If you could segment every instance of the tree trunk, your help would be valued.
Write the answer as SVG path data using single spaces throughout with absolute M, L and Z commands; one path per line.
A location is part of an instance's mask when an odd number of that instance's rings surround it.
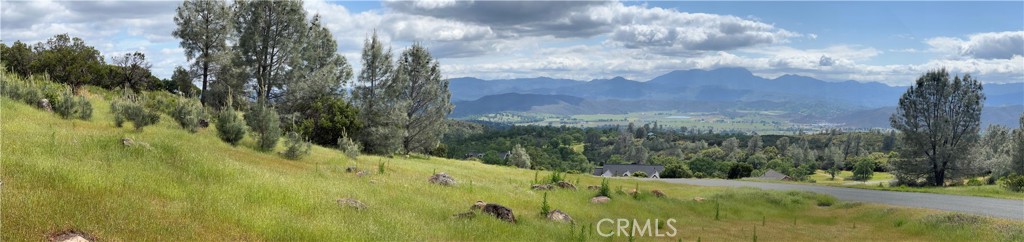
M 203 78 L 202 89 L 200 95 L 200 99 L 201 105 L 205 107 L 206 101 L 205 99 L 206 97 L 208 81 L 209 61 L 208 57 L 207 59 L 204 59 L 203 68 Z

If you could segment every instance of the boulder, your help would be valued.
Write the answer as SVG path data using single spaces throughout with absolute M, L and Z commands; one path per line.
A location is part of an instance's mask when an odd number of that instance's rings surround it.
M 532 190 L 548 190 L 552 189 L 552 186 L 548 184 L 533 184 L 531 187 Z
M 124 146 L 132 146 L 134 145 L 134 141 L 130 138 L 122 138 L 121 140 Z
M 358 172 L 358 168 L 354 166 L 348 166 L 350 167 L 346 167 L 345 170 L 346 172 L 350 173 L 354 172 Z
M 471 212 L 473 210 L 479 210 L 486 206 L 486 203 L 482 201 L 476 201 L 470 208 Z
M 512 223 L 516 223 L 516 220 L 512 210 L 508 208 L 498 204 L 486 204 L 483 208 L 481 212 L 492 215 L 497 218 L 504 221 Z
M 48 236 L 49 241 L 64 242 L 87 242 L 96 241 L 96 238 L 87 234 L 83 232 L 72 229 L 73 230 L 68 230 L 55 233 Z
M 38 107 L 48 112 L 53 112 L 52 105 L 51 105 L 49 100 L 47 99 L 40 99 L 38 103 Z
M 431 183 L 447 186 L 455 185 L 456 183 L 457 182 L 453 178 L 448 175 L 444 173 L 437 173 L 430 177 L 428 181 Z
M 368 175 L 369 174 L 365 171 L 358 171 L 356 174 L 356 176 L 361 177 Z
M 600 204 L 608 203 L 610 200 L 610 198 L 606 196 L 596 196 L 598 197 L 594 197 L 591 199 L 591 203 Z
M 556 210 L 549 212 L 547 216 L 548 219 L 553 221 L 560 222 L 567 222 L 572 223 L 573 219 L 567 214 L 557 209 Z
M 344 207 L 352 207 L 356 209 L 357 210 L 363 210 L 367 209 L 367 206 L 359 200 L 351 198 L 341 198 L 337 200 L 338 205 Z
M 596 185 L 591 185 L 586 188 L 589 190 L 600 190 L 601 187 Z
M 655 196 L 660 198 L 665 197 L 665 195 L 662 191 L 658 190 L 652 190 L 651 193 Z
M 576 190 L 576 186 L 570 183 L 563 181 L 559 181 L 559 182 L 555 184 L 557 186 L 563 189 L 567 189 Z
M 637 196 L 639 191 L 636 189 L 632 189 L 627 193 L 631 196 Z
M 702 197 L 694 197 L 694 199 L 693 200 L 697 202 L 703 202 L 705 199 Z

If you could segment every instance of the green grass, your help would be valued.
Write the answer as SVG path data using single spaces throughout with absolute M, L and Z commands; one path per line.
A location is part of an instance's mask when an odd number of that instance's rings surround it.
M 886 182 L 895 179 L 893 175 L 887 172 L 875 172 L 869 181 L 857 181 L 853 179 L 853 173 L 850 171 L 842 171 L 836 175 L 835 179 L 832 179 L 831 175 L 825 170 L 817 170 L 810 178 L 816 181 L 814 183 L 824 184 L 853 185 L 863 183 L 874 185 L 881 182 Z
M 220 141 L 212 127 L 191 135 L 165 115 L 159 123 L 138 133 L 130 128 L 113 128 L 108 102 L 93 94 L 94 117 L 89 121 L 59 119 L 52 114 L 0 97 L 0 178 L 3 182 L 0 195 L 0 241 L 38 241 L 55 232 L 67 229 L 81 230 L 105 241 L 223 241 L 227 240 L 314 241 L 361 240 L 405 241 L 467 240 L 506 241 L 562 241 L 575 239 L 571 230 L 580 226 L 545 221 L 538 215 L 544 193 L 528 190 L 535 171 L 438 158 L 415 159 L 362 156 L 353 161 L 334 149 L 314 147 L 311 155 L 300 161 L 287 160 L 275 152 L 261 153 L 252 149 L 256 142 L 247 137 L 237 148 Z M 1000 225 L 1023 226 L 1020 222 L 992 219 L 976 225 L 953 227 L 923 219 L 937 211 L 895 208 L 870 204 L 848 206 L 813 193 L 703 187 L 626 179 L 611 179 L 611 188 L 638 186 L 642 193 L 637 199 L 613 193 L 611 203 L 598 205 L 588 201 L 597 192 L 584 189 L 601 181 L 593 176 L 570 174 L 566 181 L 580 180 L 581 191 L 556 190 L 548 192 L 550 208 L 567 212 L 580 224 L 593 225 L 602 218 L 676 219 L 677 237 L 663 240 L 748 241 L 755 226 L 760 241 L 814 241 L 839 239 L 857 241 L 901 240 L 929 241 L 944 240 L 961 241 L 1004 240 Z M 520 222 L 512 225 L 487 216 L 468 220 L 452 219 L 451 215 L 466 211 L 477 199 L 510 207 Z M 460 183 L 450 188 L 427 183 L 427 179 L 434 170 L 452 175 Z M 370 207 L 363 211 L 337 206 L 336 198 L 357 198 Z M 371 175 L 361 177 L 345 172 L 346 166 L 357 166 Z M 125 148 L 120 139 L 127 137 L 147 144 Z M 648 194 L 651 189 L 663 190 L 669 197 L 659 199 Z M 611 240 L 590 232 L 588 240 Z M 720 220 L 714 220 L 715 204 L 720 204 Z M 386 162 L 384 175 L 377 172 L 379 163 Z M 703 203 L 694 201 L 695 197 L 707 198 Z M 824 202 L 838 205 L 819 207 Z

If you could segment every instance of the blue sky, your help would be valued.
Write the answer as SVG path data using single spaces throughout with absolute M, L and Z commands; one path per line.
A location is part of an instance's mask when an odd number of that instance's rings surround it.
M 1006 2 L 680 2 L 676 1 L 522 2 L 452 1 L 327 2 L 322 0 L 306 0 L 304 5 L 308 13 L 322 13 L 325 24 L 334 34 L 339 43 L 339 51 L 359 70 L 358 55 L 363 40 L 370 31 L 376 30 L 398 53 L 415 41 L 425 44 L 441 62 L 444 73 L 450 77 L 472 76 L 489 79 L 545 76 L 584 80 L 610 78 L 616 76 L 643 81 L 673 70 L 744 67 L 761 76 L 773 77 L 785 74 L 799 74 L 830 81 L 852 80 L 881 82 L 891 85 L 907 85 L 926 70 L 944 67 L 956 73 L 970 73 L 989 83 L 1024 82 L 1024 1 Z M 169 34 L 175 27 L 172 20 L 175 7 L 181 2 L 167 1 L 4 1 L 0 6 L 0 39 L 9 44 L 15 40 L 38 42 L 61 32 L 81 37 L 109 57 L 132 51 L 144 51 L 150 59 L 158 76 L 167 78 L 176 65 L 187 66 L 187 61 L 175 38 Z

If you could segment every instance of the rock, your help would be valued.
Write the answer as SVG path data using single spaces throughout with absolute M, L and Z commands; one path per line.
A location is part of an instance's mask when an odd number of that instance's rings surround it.
M 455 185 L 457 183 L 456 182 L 453 178 L 448 175 L 444 173 L 437 173 L 430 177 L 429 182 L 432 183 L 447 186 Z
M 601 187 L 596 185 L 591 185 L 586 188 L 589 190 L 600 190 Z
M 200 119 L 198 123 L 199 127 L 204 128 L 210 127 L 209 126 L 209 121 L 206 119 Z
M 470 208 L 470 210 L 479 210 L 486 206 L 486 203 L 482 201 L 476 201 Z
M 547 216 L 548 219 L 553 221 L 562 222 L 567 222 L 572 223 L 573 219 L 567 214 L 557 209 L 556 210 L 549 212 Z
M 638 194 L 638 190 L 636 189 L 632 189 L 627 193 L 631 196 L 637 196 Z
M 358 177 L 362 177 L 367 175 L 369 174 L 365 171 L 360 171 L 356 173 L 357 178 Z
M 651 193 L 655 196 L 660 198 L 665 197 L 665 195 L 662 191 L 658 190 L 652 190 Z
M 352 207 L 356 209 L 357 210 L 363 210 L 368 209 L 366 205 L 360 201 L 352 198 L 343 198 L 336 200 L 339 205 L 339 206 L 346 207 Z
M 134 145 L 134 141 L 132 139 L 128 138 L 122 138 L 121 140 L 124 146 L 132 146 Z
M 501 220 L 512 223 L 516 223 L 515 217 L 511 209 L 498 204 L 486 204 L 482 210 L 483 213 L 490 214 Z
M 533 184 L 531 187 L 532 190 L 548 190 L 552 189 L 552 186 L 548 184 Z
M 64 242 L 86 242 L 97 241 L 94 237 L 80 231 L 75 230 L 67 230 L 52 234 L 48 237 L 49 241 Z
M 702 197 L 694 197 L 694 199 L 693 200 L 697 202 L 703 202 L 705 199 Z
M 610 200 L 610 198 L 605 196 L 596 196 L 598 197 L 594 197 L 591 199 L 591 203 L 600 204 L 608 203 Z
M 358 172 L 358 168 L 354 166 L 348 166 L 350 167 L 346 167 L 345 170 L 346 172 L 350 173 L 354 172 Z
M 38 107 L 48 112 L 53 112 L 52 105 L 51 105 L 49 100 L 47 99 L 41 99 L 38 103 Z
M 473 211 L 467 211 L 469 212 L 465 212 L 452 215 L 452 218 L 457 219 L 471 219 L 475 217 L 476 215 L 477 214 Z
M 561 188 L 566 189 L 576 190 L 576 186 L 570 183 L 563 181 L 559 181 L 556 185 Z

